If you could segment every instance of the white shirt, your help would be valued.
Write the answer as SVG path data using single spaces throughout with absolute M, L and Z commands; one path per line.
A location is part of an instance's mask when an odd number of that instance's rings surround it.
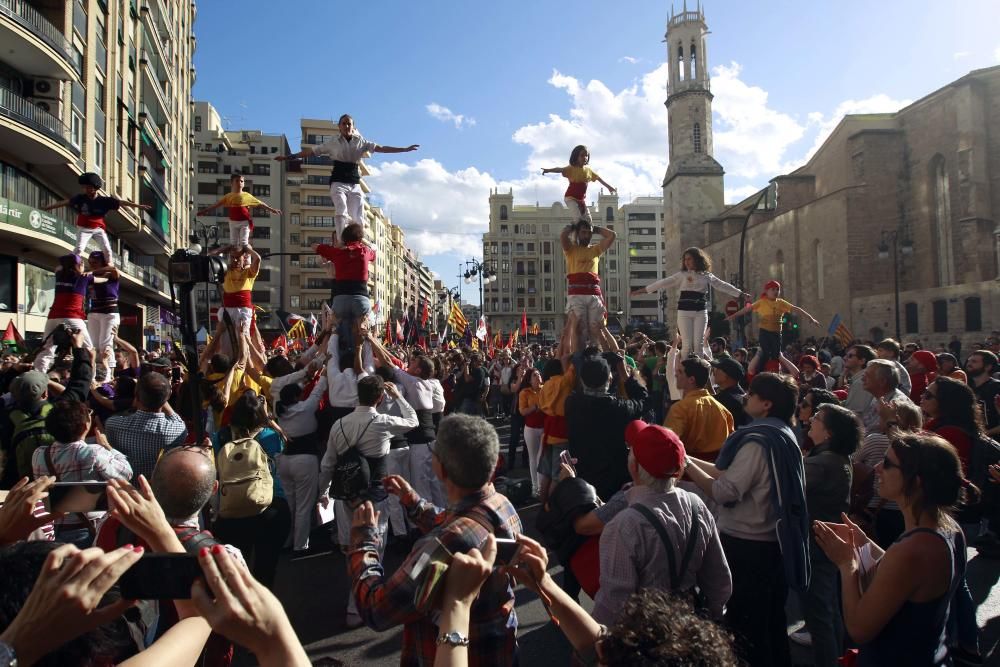
M 396 368 L 393 373 L 396 380 L 403 389 L 406 398 L 415 410 L 428 410 L 435 413 L 443 411 L 445 402 L 442 388 L 439 382 L 434 378 L 424 379 L 414 376 L 400 369 Z
M 309 435 L 315 432 L 318 427 L 316 413 L 321 399 L 327 389 L 327 375 L 322 375 L 308 397 L 289 407 L 283 414 L 278 417 L 278 422 L 282 429 L 289 438 L 297 438 Z
M 741 291 L 736 287 L 720 279 L 710 272 L 686 271 L 681 271 L 672 275 L 649 284 L 644 288 L 647 293 L 652 293 L 670 287 L 676 288 L 678 292 L 684 291 L 707 292 L 710 286 L 715 289 L 725 294 L 736 297 L 741 296 Z
M 335 407 L 356 407 L 358 402 L 357 391 L 357 381 L 374 372 L 374 361 L 370 346 L 367 342 L 363 344 L 363 366 L 361 374 L 356 374 L 352 367 L 341 372 L 338 345 L 338 334 L 332 334 L 328 346 L 329 360 L 327 366 L 327 371 L 330 406 Z
M 717 522 L 719 531 L 743 539 L 772 542 L 778 540 L 775 529 L 778 517 L 771 495 L 771 474 L 764 447 L 756 441 L 748 441 L 741 447 L 731 464 L 712 484 L 712 495 L 718 506 Z
M 403 417 L 398 417 L 378 413 L 374 407 L 358 406 L 355 411 L 343 417 L 335 423 L 330 433 L 326 451 L 321 462 L 319 485 L 320 495 L 328 495 L 333 469 L 340 455 L 355 445 L 362 456 L 375 458 L 387 455 L 390 449 L 390 442 L 393 435 L 402 435 L 418 426 L 417 412 L 401 397 L 395 401 Z
M 313 149 L 313 155 L 327 155 L 335 161 L 357 163 L 365 154 L 373 151 L 378 146 L 373 142 L 369 141 L 359 134 L 354 134 L 348 139 L 344 139 L 339 132 L 334 137 Z

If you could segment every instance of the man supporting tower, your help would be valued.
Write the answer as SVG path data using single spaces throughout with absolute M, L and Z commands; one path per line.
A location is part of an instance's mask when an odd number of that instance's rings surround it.
M 567 226 L 562 231 L 560 239 L 566 261 L 566 267 L 568 284 L 567 313 L 574 312 L 582 328 L 582 336 L 578 339 L 584 342 L 583 348 L 588 344 L 604 347 L 602 332 L 605 326 L 604 319 L 606 311 L 600 286 L 599 267 L 599 257 L 609 249 L 616 239 L 616 232 L 603 227 L 596 227 L 586 220 L 579 220 L 576 224 Z M 601 242 L 594 245 L 590 244 L 594 233 L 601 234 Z

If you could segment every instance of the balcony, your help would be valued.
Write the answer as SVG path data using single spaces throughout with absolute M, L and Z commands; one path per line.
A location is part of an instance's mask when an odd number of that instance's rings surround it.
M 144 75 L 143 94 L 143 101 L 149 95 L 155 98 L 159 108 L 153 110 L 161 112 L 154 117 L 158 124 L 164 123 L 170 116 L 170 108 L 166 101 L 169 96 L 169 81 L 163 73 L 161 62 L 145 47 L 140 54 L 140 64 Z
M 161 152 L 168 154 L 171 147 L 169 141 L 154 121 L 154 117 L 149 109 L 144 103 L 140 103 L 139 119 L 144 123 L 143 127 L 156 142 Z
M 16 155 L 30 155 L 34 164 L 55 164 L 76 163 L 80 155 L 80 150 L 72 145 L 70 138 L 70 130 L 60 120 L 19 95 L 0 86 L 0 144 Z
M 25 0 L 0 0 L 0 41 L 4 46 L 4 59 L 7 64 L 20 71 L 34 75 L 67 80 L 75 77 L 70 44 L 61 31 Z

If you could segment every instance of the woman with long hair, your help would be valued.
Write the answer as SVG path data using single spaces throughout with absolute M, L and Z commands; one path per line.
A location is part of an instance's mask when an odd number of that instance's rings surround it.
M 237 439 L 252 438 L 263 448 L 268 457 L 270 471 L 273 481 L 273 498 L 269 506 L 259 514 L 243 518 L 218 518 L 211 530 L 221 542 L 232 544 L 241 550 L 255 577 L 269 588 L 273 588 L 279 555 L 291 529 L 291 514 L 284 490 L 276 471 L 275 460 L 283 449 L 283 438 L 280 428 L 269 416 L 265 399 L 252 390 L 247 390 L 235 401 L 229 425 L 223 428 L 215 435 L 214 448 L 217 456 L 224 445 Z
M 898 504 L 905 518 L 905 531 L 885 552 L 843 514 L 844 523 L 814 522 L 815 540 L 840 571 L 843 618 L 848 635 L 859 645 L 859 665 L 951 665 L 947 642 L 947 623 L 952 600 L 963 579 L 966 567 L 964 537 L 950 513 L 966 496 L 978 497 L 978 489 L 964 478 L 956 449 L 937 435 L 922 433 L 894 436 L 882 462 L 875 469 L 880 478 L 880 494 Z
M 714 359 L 704 337 L 708 323 L 708 303 L 709 287 L 733 297 L 739 297 L 745 295 L 740 289 L 722 280 L 711 273 L 711 260 L 705 251 L 694 246 L 685 250 L 683 254 L 681 270 L 671 275 L 631 292 L 630 297 L 653 293 L 668 288 L 678 289 L 677 308 L 677 323 L 686 355 L 697 354 L 708 360 Z
M 541 375 L 538 370 L 532 368 L 525 372 L 529 384 L 520 390 L 518 401 L 519 412 L 524 421 L 524 437 L 526 448 L 528 453 L 529 471 L 532 487 L 532 496 L 539 496 L 538 467 L 545 421 L 545 415 L 539 407 L 539 395 L 543 386 Z
M 982 411 L 974 393 L 968 385 L 955 379 L 943 376 L 939 376 L 923 390 L 920 399 L 920 407 L 929 418 L 925 425 L 926 429 L 939 435 L 953 445 L 957 451 L 965 470 L 969 469 L 970 457 L 974 440 L 985 433 Z

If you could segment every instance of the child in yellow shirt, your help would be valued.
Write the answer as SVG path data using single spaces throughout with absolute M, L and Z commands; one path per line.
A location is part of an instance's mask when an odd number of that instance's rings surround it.
M 781 352 L 781 338 L 782 320 L 787 313 L 794 312 L 806 317 L 815 325 L 820 324 L 815 318 L 799 307 L 778 297 L 782 285 L 774 279 L 765 284 L 763 292 L 759 299 L 726 318 L 728 320 L 753 311 L 760 315 L 759 348 L 749 365 L 748 374 L 753 375 L 759 370 L 765 370 L 769 361 L 773 359 L 778 360 L 784 367 L 797 370 L 794 365 Z
M 582 220 L 592 223 L 592 217 L 589 209 L 586 204 L 587 183 L 597 181 L 609 190 L 611 194 L 616 194 L 616 189 L 608 184 L 595 172 L 588 166 L 590 157 L 587 147 L 583 145 L 578 145 L 572 150 L 568 167 L 542 168 L 542 174 L 559 173 L 568 179 L 569 185 L 564 196 L 564 202 L 569 210 L 572 225 Z
M 197 215 L 205 215 L 210 211 L 219 207 L 224 207 L 228 209 L 229 219 L 230 245 L 219 249 L 218 253 L 222 253 L 250 247 L 249 238 L 254 226 L 249 207 L 261 207 L 277 215 L 281 214 L 281 210 L 273 208 L 250 194 L 243 191 L 244 185 L 244 175 L 239 173 L 234 173 L 231 177 L 231 191 L 214 204 L 198 211 Z

